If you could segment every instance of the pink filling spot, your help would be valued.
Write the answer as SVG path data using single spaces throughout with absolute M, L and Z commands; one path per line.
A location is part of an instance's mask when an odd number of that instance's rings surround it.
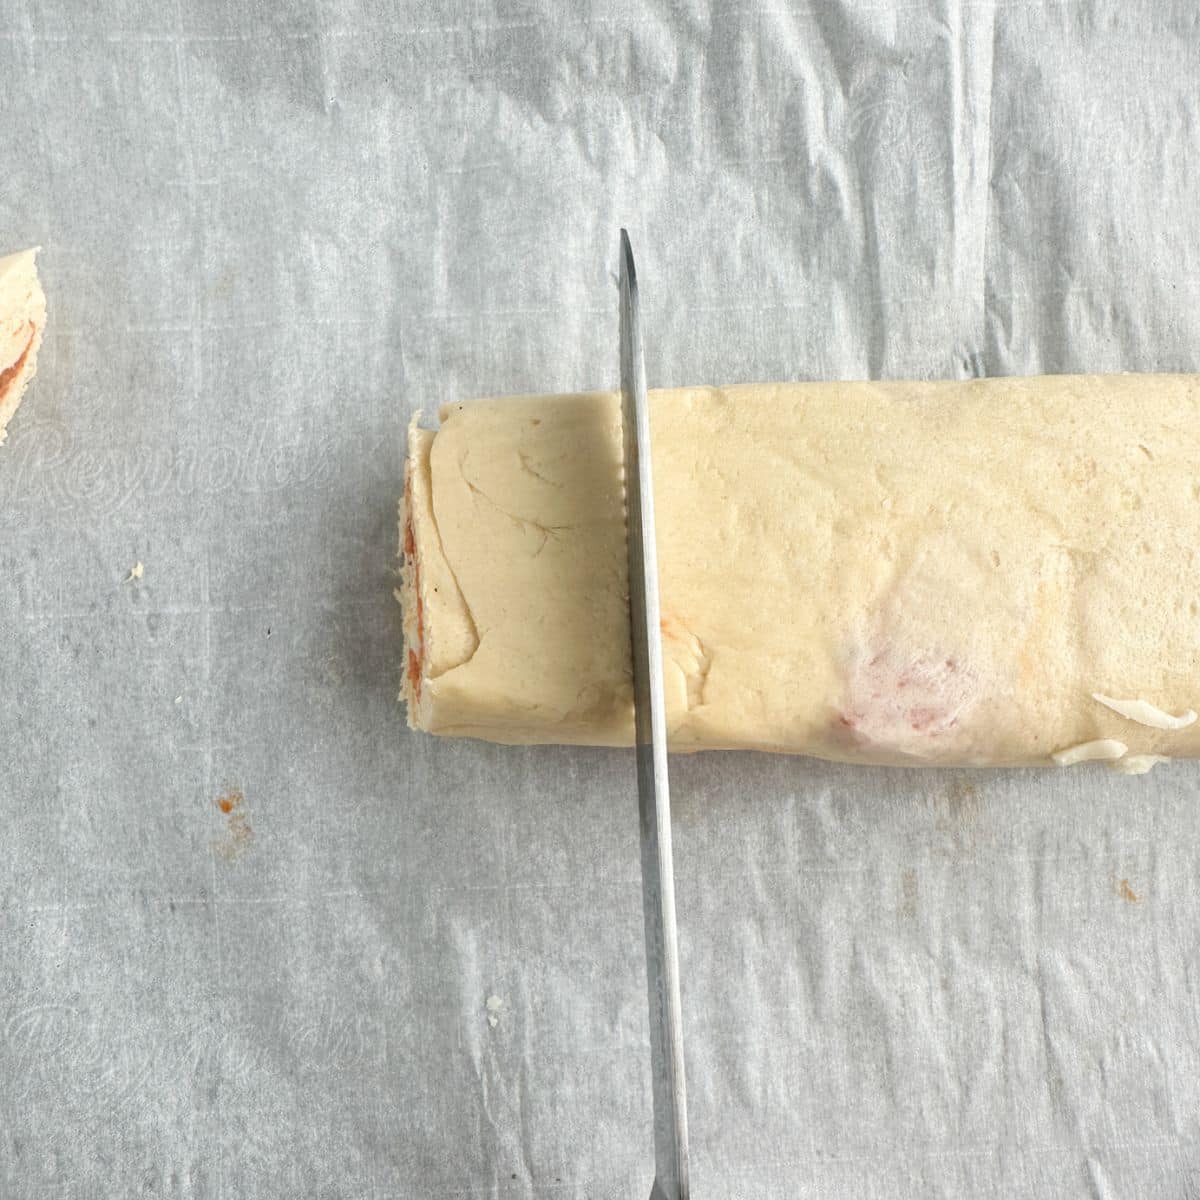
M 837 724 L 853 733 L 858 742 L 908 753 L 931 753 L 935 747 L 928 744 L 951 733 L 978 697 L 978 684 L 974 673 L 961 665 L 955 657 L 926 651 L 915 654 L 894 647 L 869 657 L 857 656 L 850 662 L 844 699 Z

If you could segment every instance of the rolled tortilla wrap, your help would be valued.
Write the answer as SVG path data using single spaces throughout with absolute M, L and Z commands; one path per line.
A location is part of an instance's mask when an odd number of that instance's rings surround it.
M 1130 755 L 1200 755 L 1200 727 L 1186 717 L 1200 695 L 1200 375 L 988 379 L 982 381 L 752 385 L 650 393 L 669 729 L 673 749 L 750 748 L 888 764 L 1047 765 L 1074 746 L 1110 740 Z M 619 404 L 615 394 L 507 397 L 447 406 L 438 431 L 412 429 L 403 515 L 406 699 L 416 729 L 514 743 L 627 744 L 632 732 Z M 1129 715 L 1153 710 L 1164 713 L 1166 729 Z

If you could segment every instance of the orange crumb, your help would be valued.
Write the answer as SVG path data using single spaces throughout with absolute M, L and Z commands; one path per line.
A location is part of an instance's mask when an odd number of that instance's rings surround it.
M 244 803 L 244 794 L 238 789 L 234 788 L 219 796 L 215 802 L 220 811 L 225 814 L 229 814 Z

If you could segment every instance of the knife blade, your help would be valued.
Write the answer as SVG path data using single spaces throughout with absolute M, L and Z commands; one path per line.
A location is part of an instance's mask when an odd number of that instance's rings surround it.
M 650 1200 L 689 1200 L 689 1174 L 686 1099 L 673 870 L 659 592 L 649 420 L 637 281 L 628 231 L 620 229 L 620 360 L 636 748 L 654 1120 L 655 1178 Z

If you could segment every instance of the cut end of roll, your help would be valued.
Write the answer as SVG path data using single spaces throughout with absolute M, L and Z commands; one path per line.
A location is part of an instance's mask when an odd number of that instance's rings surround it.
M 403 558 L 399 596 L 403 611 L 404 651 L 401 698 L 406 704 L 409 727 L 428 732 L 442 732 L 445 726 L 444 699 L 445 676 L 455 668 L 468 663 L 480 645 L 479 634 L 452 567 L 445 554 L 434 505 L 435 431 L 419 427 L 420 411 L 413 418 L 409 428 L 404 491 L 400 506 L 400 552 Z
M 403 610 L 403 662 L 401 700 L 405 703 L 409 728 L 421 729 L 420 711 L 425 667 L 425 638 L 423 603 L 421 597 L 421 569 L 416 531 L 417 507 L 414 501 L 414 492 L 418 484 L 418 475 L 428 472 L 428 451 L 414 417 L 409 432 L 404 493 L 399 505 L 399 552 L 402 560 L 401 585 L 396 594 Z
M 26 387 L 36 372 L 37 360 L 46 320 L 46 300 L 36 272 L 36 248 L 0 258 L 0 444 L 4 440 L 6 428 L 20 403 Z

